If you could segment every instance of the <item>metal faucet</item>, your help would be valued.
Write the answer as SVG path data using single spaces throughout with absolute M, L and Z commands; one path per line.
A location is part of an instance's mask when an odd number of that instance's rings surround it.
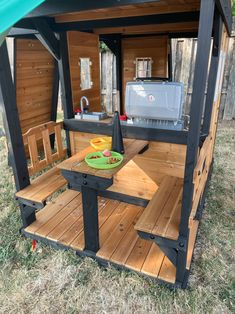
M 82 96 L 80 100 L 81 115 L 81 119 L 83 119 L 83 110 L 84 112 L 83 101 L 87 102 L 86 103 L 86 107 L 90 106 L 89 105 L 89 101 L 87 97 L 86 96 Z

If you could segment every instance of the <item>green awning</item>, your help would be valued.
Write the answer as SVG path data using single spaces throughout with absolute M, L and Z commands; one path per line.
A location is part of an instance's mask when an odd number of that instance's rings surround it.
M 11 27 L 18 21 L 30 12 L 36 7 L 46 0 L 0 0 L 0 46 L 4 39 L 7 34 L 9 28 Z

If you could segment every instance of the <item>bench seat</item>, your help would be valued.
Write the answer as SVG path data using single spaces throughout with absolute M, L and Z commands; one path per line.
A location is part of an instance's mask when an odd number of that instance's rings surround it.
M 135 226 L 135 230 L 156 236 L 177 240 L 179 233 L 179 226 L 181 210 L 181 205 L 183 186 L 183 180 L 180 178 L 169 176 L 165 176 L 162 181 L 158 189 L 138 220 Z
M 38 208 L 43 208 L 45 205 L 45 201 L 53 194 L 61 188 L 65 186 L 67 183 L 66 179 L 61 175 L 60 170 L 56 167 L 55 167 L 44 173 L 31 182 L 31 184 L 22 190 L 18 191 L 15 195 L 17 200 L 26 205 L 29 205 Z

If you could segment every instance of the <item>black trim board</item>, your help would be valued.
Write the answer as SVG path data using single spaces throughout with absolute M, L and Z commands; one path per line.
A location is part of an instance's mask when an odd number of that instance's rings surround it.
M 147 128 L 134 126 L 121 125 L 123 137 L 144 140 L 166 142 L 170 143 L 183 144 L 187 145 L 187 141 L 188 131 L 181 131 L 165 130 L 153 128 Z M 110 123 L 98 122 L 84 121 L 73 119 L 64 119 L 64 126 L 65 130 L 97 134 L 109 135 L 110 137 L 112 134 L 112 124 Z

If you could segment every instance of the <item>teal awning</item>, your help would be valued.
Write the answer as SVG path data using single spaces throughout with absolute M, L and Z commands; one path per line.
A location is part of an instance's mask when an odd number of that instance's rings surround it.
M 30 12 L 36 7 L 46 0 L 0 0 L 0 43 L 1 43 L 6 35 L 7 30 L 11 27 L 18 21 Z

